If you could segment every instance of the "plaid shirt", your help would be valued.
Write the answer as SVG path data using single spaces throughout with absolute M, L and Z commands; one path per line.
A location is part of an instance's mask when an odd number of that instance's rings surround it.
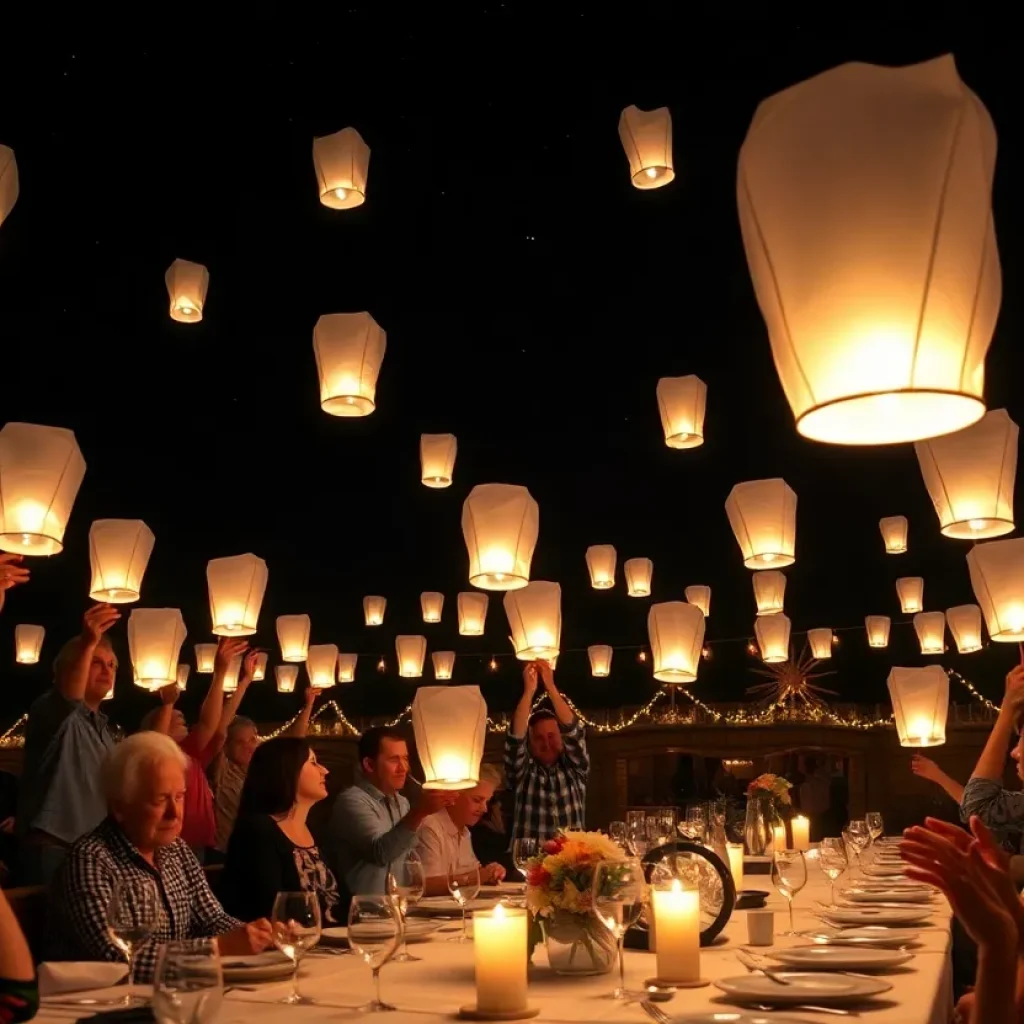
M 107 911 L 116 882 L 153 880 L 161 897 L 163 911 L 152 937 L 141 945 L 136 956 L 136 982 L 151 981 L 160 944 L 173 940 L 218 936 L 242 925 L 226 913 L 210 890 L 203 870 L 187 845 L 181 839 L 155 852 L 156 869 L 145 861 L 114 820 L 109 817 L 75 843 L 54 880 L 49 902 L 50 914 L 48 933 L 49 958 L 56 960 L 95 960 L 123 962 L 126 956 L 113 942 L 107 930 Z
M 518 738 L 508 733 L 505 740 L 505 770 L 509 785 L 515 792 L 512 838 L 551 838 L 563 829 L 583 830 L 584 826 L 586 787 L 590 764 L 586 746 L 584 726 L 575 718 L 569 727 L 558 723 L 563 738 L 563 749 L 554 765 L 545 766 L 534 758 L 528 748 L 528 734 Z

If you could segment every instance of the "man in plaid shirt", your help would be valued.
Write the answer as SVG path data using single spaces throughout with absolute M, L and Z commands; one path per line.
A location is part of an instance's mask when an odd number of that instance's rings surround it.
M 546 841 L 563 829 L 583 830 L 584 826 L 586 786 L 590 766 L 583 728 L 556 687 L 551 666 L 547 661 L 529 662 L 524 669 L 524 689 L 505 740 L 505 767 L 508 783 L 516 795 L 511 838 L 535 838 Z M 543 710 L 530 715 L 538 683 L 539 676 L 554 711 Z

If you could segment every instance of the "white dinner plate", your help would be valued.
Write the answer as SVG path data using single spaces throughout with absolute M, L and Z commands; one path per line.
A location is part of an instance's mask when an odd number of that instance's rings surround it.
M 862 867 L 862 872 L 866 875 L 874 877 L 896 876 L 900 877 L 904 877 L 902 864 L 893 865 L 879 864 L 869 864 Z
M 762 974 L 752 974 L 716 980 L 712 983 L 736 1001 L 781 1005 L 820 1004 L 836 1005 L 855 1002 L 892 990 L 892 985 L 880 979 L 850 975 L 820 972 L 776 971 L 788 984 L 783 985 Z
M 800 936 L 820 945 L 851 946 L 901 947 L 916 941 L 920 933 L 900 928 L 892 928 L 881 926 L 868 926 L 860 928 L 836 928 L 824 927 L 798 932 Z
M 821 914 L 831 923 L 854 925 L 876 924 L 881 925 L 900 925 L 917 923 L 926 919 L 934 912 L 929 908 L 901 909 L 867 906 L 856 907 L 840 907 L 830 908 Z
M 253 982 L 276 980 L 292 976 L 293 968 L 292 961 L 276 950 L 253 955 L 242 955 L 226 957 L 222 960 L 222 974 L 225 983 L 247 984 Z
M 409 914 L 430 916 L 435 915 L 461 915 L 462 907 L 453 899 L 449 897 L 428 897 L 419 901 L 414 907 L 410 907 Z M 478 898 L 467 902 L 465 909 L 467 913 L 491 910 L 495 907 L 498 901 L 494 898 L 482 899 Z
M 405 923 L 405 939 L 407 943 L 412 943 L 425 941 L 442 927 L 442 923 L 421 919 L 408 919 Z M 345 946 L 349 945 L 348 936 L 348 928 L 344 926 L 323 928 L 321 934 L 321 941 L 326 945 Z M 380 934 L 386 936 L 391 934 L 392 930 L 386 923 L 379 930 Z M 368 931 L 373 928 L 373 924 L 363 924 L 363 928 Z
M 686 1013 L 680 1016 L 670 1015 L 671 1024 L 807 1024 L 806 1018 L 798 1018 L 787 1016 L 778 1016 L 773 1012 L 769 1015 L 757 1012 L 731 1012 L 720 1010 L 713 1012 Z
M 800 946 L 768 953 L 771 958 L 787 966 L 801 969 L 870 971 L 890 969 L 906 963 L 913 958 L 913 954 L 900 951 L 869 946 L 853 947 L 814 944 L 809 946 Z
M 841 891 L 841 895 L 853 903 L 930 903 L 933 899 L 933 891 L 926 889 L 911 889 L 899 887 L 881 889 L 877 888 L 852 887 Z

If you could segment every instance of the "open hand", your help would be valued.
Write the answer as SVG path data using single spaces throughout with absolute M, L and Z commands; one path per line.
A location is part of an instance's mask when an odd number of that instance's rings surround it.
M 918 776 L 933 782 L 937 781 L 941 771 L 933 760 L 921 754 L 915 754 L 911 760 L 911 769 L 914 774 Z
M 248 650 L 244 657 L 242 667 L 242 676 L 246 682 L 252 682 L 256 666 L 257 659 L 260 653 L 257 649 L 253 648 Z
M 174 706 L 181 692 L 176 683 L 172 683 L 160 688 L 157 692 L 162 704 Z
M 0 609 L 2 609 L 5 599 L 7 590 L 17 585 L 27 583 L 30 576 L 30 570 L 22 565 L 23 556 L 18 554 L 0 553 Z
M 248 642 L 245 638 L 222 637 L 218 639 L 217 651 L 215 657 L 214 670 L 215 674 L 223 674 L 227 672 L 234 658 L 244 654 L 248 649 Z
M 1001 709 L 1006 709 L 1016 713 L 1024 706 L 1024 663 L 1016 666 L 1007 674 L 1005 682 L 1005 693 Z
M 554 680 L 553 669 L 549 661 L 545 660 L 539 660 L 535 662 L 538 669 L 541 680 L 546 689 L 550 689 L 554 688 Z
M 87 644 L 94 647 L 98 644 L 101 638 L 121 617 L 121 613 L 112 605 L 105 603 L 99 603 L 87 610 L 83 617 L 83 625 L 82 636 Z
M 524 664 L 523 675 L 524 694 L 529 697 L 532 697 L 536 691 L 539 682 L 538 678 L 537 663 L 531 661 Z

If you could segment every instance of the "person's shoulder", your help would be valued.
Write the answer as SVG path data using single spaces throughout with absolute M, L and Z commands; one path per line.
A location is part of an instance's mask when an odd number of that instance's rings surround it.
M 272 836 L 280 831 L 270 814 L 261 813 L 248 813 L 240 815 L 236 820 L 232 834 L 232 840 L 237 836 L 241 838 L 250 837 L 263 837 Z
M 441 815 L 446 815 L 447 811 L 443 810 L 430 814 L 423 818 L 416 832 L 427 832 L 440 835 L 444 832 L 444 822 Z

